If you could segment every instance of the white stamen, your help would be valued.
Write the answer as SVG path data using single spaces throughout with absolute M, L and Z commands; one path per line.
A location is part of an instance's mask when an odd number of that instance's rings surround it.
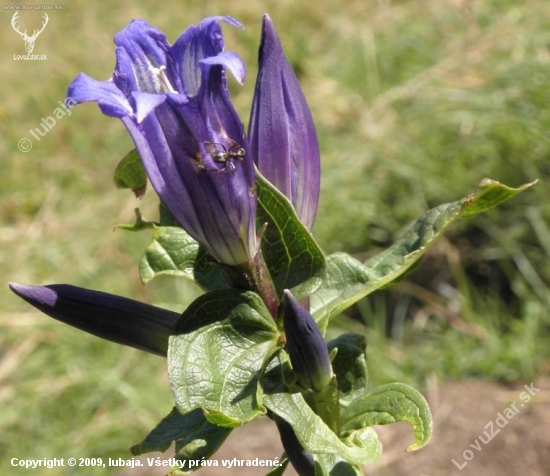
M 178 93 L 172 86 L 165 72 L 167 66 L 163 65 L 158 68 L 151 68 L 152 72 L 158 77 L 161 86 L 164 92 L 171 93 Z

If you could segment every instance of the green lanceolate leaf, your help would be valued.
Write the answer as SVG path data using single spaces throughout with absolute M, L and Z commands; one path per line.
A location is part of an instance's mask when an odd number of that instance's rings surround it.
M 146 248 L 144 256 L 139 267 L 141 279 L 145 284 L 160 275 L 180 276 L 195 281 L 206 290 L 226 289 L 229 284 L 222 270 L 206 251 L 180 227 L 157 227 L 154 232 L 152 243 Z
M 325 424 L 321 418 L 312 411 L 300 393 L 289 393 L 276 391 L 272 393 L 264 393 L 264 404 L 271 411 L 289 423 L 293 428 L 297 438 L 302 446 L 314 456 L 321 454 L 334 454 L 351 464 L 362 465 L 373 464 L 381 454 L 381 446 L 375 431 L 370 428 L 364 434 L 359 446 L 357 440 L 350 438 L 342 440 Z
M 481 181 L 476 192 L 463 200 L 460 215 L 462 217 L 470 217 L 489 210 L 506 201 L 534 185 L 536 181 L 525 184 L 517 188 L 512 188 L 487 178 Z
M 447 229 L 460 217 L 469 217 L 488 210 L 532 186 L 534 182 L 514 189 L 485 178 L 480 184 L 477 192 L 459 201 L 438 206 L 422 215 L 396 243 L 386 250 L 363 263 L 343 253 L 336 253 L 327 257 L 327 269 L 321 284 L 311 295 L 311 311 L 323 332 L 326 328 L 328 320 L 375 290 L 387 285 L 406 272 Z
M 325 259 L 323 253 L 309 232 L 299 221 L 291 204 L 286 197 L 282 194 L 257 172 L 256 181 L 258 196 L 257 225 L 258 230 L 267 223 L 261 242 L 262 253 L 277 290 L 280 296 L 284 289 L 290 289 L 297 298 L 305 297 L 317 284 L 318 280 L 312 278 L 319 275 L 325 267 Z
M 416 441 L 408 447 L 407 451 L 414 451 L 426 445 L 430 438 L 433 424 L 430 410 L 427 401 L 418 391 L 403 383 L 391 383 L 377 387 L 371 392 L 354 400 L 344 411 L 342 415 L 342 433 L 347 434 L 374 425 L 383 425 L 402 421 L 406 421 L 412 426 Z
M 201 410 L 197 409 L 185 415 L 180 414 L 175 407 L 151 432 L 143 441 L 130 449 L 131 453 L 136 456 L 151 452 L 159 451 L 164 452 L 175 442 L 176 450 L 176 457 L 181 463 L 181 470 L 193 471 L 202 467 L 196 465 L 189 470 L 190 466 L 185 463 L 189 460 L 200 460 L 204 458 L 208 459 L 213 455 L 233 430 L 212 424 L 206 420 Z
M 119 163 L 114 174 L 114 182 L 117 188 L 122 189 L 127 188 L 131 189 L 138 198 L 144 195 L 146 189 L 147 177 L 139 155 L 136 149 L 132 149 Z
M 368 382 L 368 376 L 366 352 L 367 343 L 364 335 L 353 333 L 346 333 L 331 341 L 327 345 L 330 352 L 338 348 L 336 356 L 332 362 L 332 367 L 337 379 L 339 394 L 339 402 L 342 407 L 346 407 L 354 400 L 358 397 L 366 393 Z
M 202 409 L 209 422 L 222 426 L 234 427 L 250 421 L 259 414 L 265 413 L 259 381 L 267 363 L 277 349 L 279 334 L 275 323 L 259 297 L 255 293 L 229 289 L 205 294 L 193 302 L 183 314 L 175 329 L 177 335 L 170 337 L 168 355 L 168 367 L 171 385 L 178 410 L 185 414 L 197 408 Z
M 460 202 L 455 202 L 437 207 L 427 212 L 419 219 L 413 225 L 398 242 L 386 250 L 363 263 L 343 253 L 336 253 L 327 257 L 327 271 L 321 287 L 312 295 L 310 301 L 312 314 L 324 332 L 330 318 L 340 313 L 363 297 L 393 281 L 409 269 L 425 252 L 428 247 L 459 217 L 460 207 Z
M 347 308 L 377 288 L 377 282 L 368 269 L 358 260 L 344 253 L 339 252 L 329 255 L 326 259 L 327 265 L 325 274 L 321 286 L 310 296 L 310 311 L 320 328 L 322 333 L 325 333 L 330 318 L 339 314 Z

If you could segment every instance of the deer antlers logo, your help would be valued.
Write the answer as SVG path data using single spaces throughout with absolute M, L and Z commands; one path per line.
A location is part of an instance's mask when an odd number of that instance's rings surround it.
M 44 21 L 40 30 L 34 30 L 34 33 L 30 36 L 27 35 L 27 30 L 24 32 L 20 32 L 16 24 L 18 17 L 19 12 L 15 12 L 12 18 L 11 24 L 14 30 L 19 33 L 25 42 L 25 47 L 28 54 L 32 53 L 34 48 L 36 39 L 45 28 L 49 20 L 48 14 L 44 13 L 44 17 L 45 21 Z

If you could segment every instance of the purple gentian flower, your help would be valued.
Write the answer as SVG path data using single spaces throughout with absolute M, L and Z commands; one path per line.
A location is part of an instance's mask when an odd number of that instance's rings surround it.
M 126 298 L 102 292 L 85 289 L 70 285 L 57 284 L 44 286 L 32 286 L 10 283 L 10 289 L 20 297 L 44 313 L 60 321 L 99 337 L 118 343 L 163 356 L 167 355 L 168 340 L 173 331 L 180 314 Z
M 285 290 L 283 294 L 283 322 L 286 338 L 286 345 L 292 367 L 298 379 L 298 383 L 305 389 L 311 389 L 319 393 L 328 386 L 332 377 L 332 370 L 328 350 L 318 326 L 310 313 L 299 304 L 290 291 Z
M 319 199 L 320 179 L 320 157 L 318 141 L 313 120 L 307 103 L 294 72 L 283 51 L 273 24 L 269 16 L 265 15 L 263 19 L 262 37 L 259 52 L 259 68 L 249 126 L 250 149 L 259 170 L 274 186 L 288 198 L 295 208 L 298 218 L 311 231 L 315 218 Z
M 163 33 L 142 20 L 135 20 L 115 36 L 117 62 L 112 79 L 102 82 L 80 73 L 69 87 L 68 96 L 78 102 L 95 101 L 105 115 L 121 119 L 132 137 L 151 183 L 164 203 L 183 228 L 220 262 L 230 265 L 242 264 L 254 256 L 256 249 L 255 221 L 256 199 L 254 168 L 243 126 L 231 103 L 226 83 L 226 69 L 230 70 L 239 82 L 243 82 L 246 74 L 244 64 L 236 54 L 224 51 L 223 38 L 219 22 L 224 21 L 235 27 L 241 27 L 240 23 L 228 16 L 206 18 L 196 26 L 191 26 L 170 46 Z

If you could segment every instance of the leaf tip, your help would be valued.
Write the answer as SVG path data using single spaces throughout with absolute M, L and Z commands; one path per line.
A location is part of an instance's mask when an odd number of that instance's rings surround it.
M 516 195 L 526 190 L 535 184 L 538 180 L 524 184 L 516 188 L 510 187 L 489 178 L 485 178 L 479 183 L 476 191 L 465 198 L 461 201 L 460 216 L 464 218 L 471 217 L 483 212 L 485 212 L 510 199 Z
M 405 452 L 410 453 L 418 450 L 424 447 L 429 443 L 430 439 L 430 438 L 420 441 L 418 441 L 418 440 L 408 446 L 405 450 Z

